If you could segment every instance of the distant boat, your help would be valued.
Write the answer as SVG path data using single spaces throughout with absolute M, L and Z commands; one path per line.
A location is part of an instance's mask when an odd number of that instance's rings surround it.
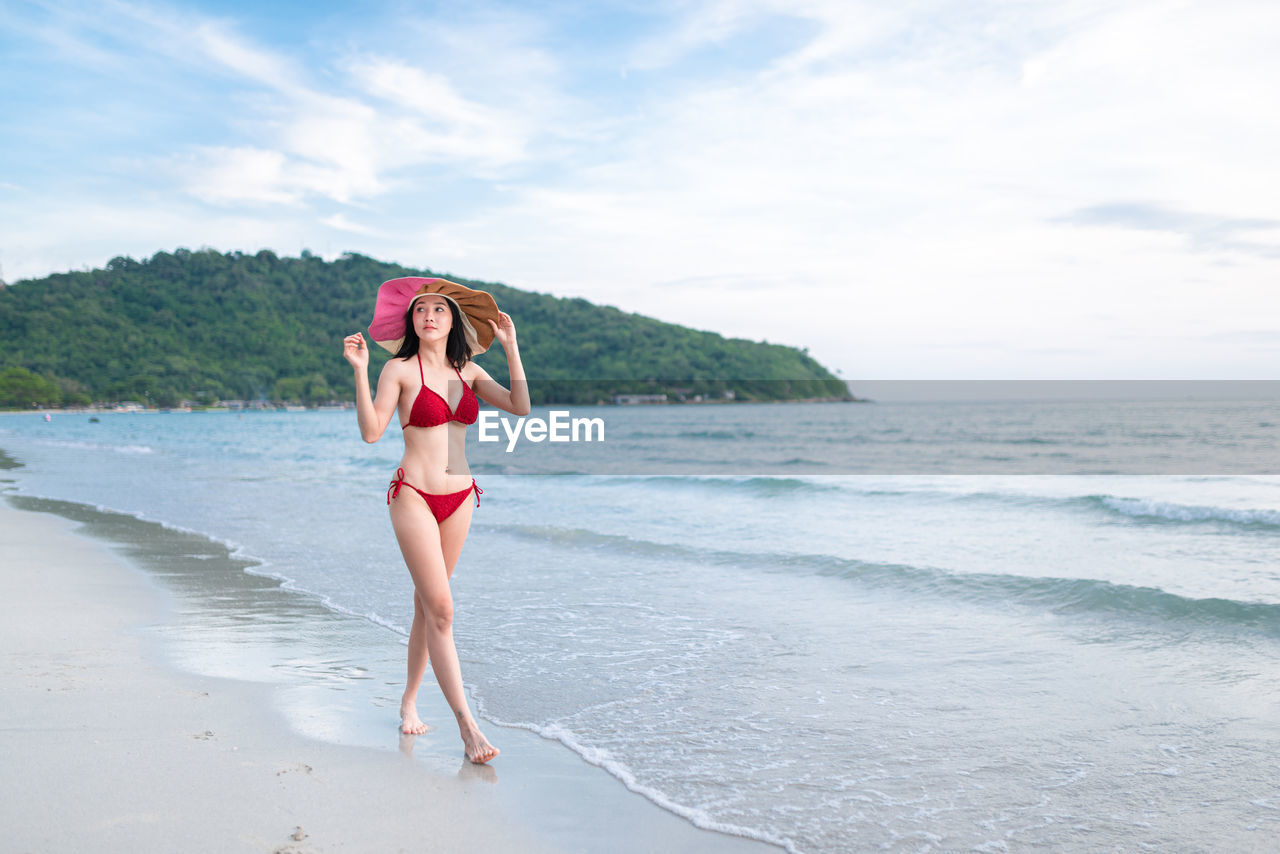
M 98 417 L 94 416 L 89 418 L 89 423 L 100 423 L 100 419 Z

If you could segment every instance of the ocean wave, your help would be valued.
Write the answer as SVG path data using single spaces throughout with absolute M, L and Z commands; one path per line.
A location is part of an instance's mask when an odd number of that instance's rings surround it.
M 818 469 L 827 468 L 830 462 L 797 457 L 792 457 L 772 464 L 780 466 L 797 467 L 802 467 Z
M 1192 598 L 1161 589 L 1093 579 L 1024 576 L 989 573 L 958 573 L 934 567 L 864 561 L 827 555 L 750 552 L 700 548 L 577 529 L 537 526 L 517 526 L 504 529 L 506 533 L 563 547 L 593 551 L 614 550 L 634 557 L 684 560 L 695 564 L 748 568 L 761 571 L 785 571 L 837 577 L 897 593 L 965 601 L 979 606 L 1000 608 L 1012 605 L 1063 615 L 1095 615 L 1176 623 L 1181 630 L 1189 627 L 1243 629 L 1280 636 L 1280 603 L 1251 602 L 1219 598 Z
M 601 478 L 599 482 L 604 485 L 617 485 L 631 488 L 637 486 L 672 488 L 703 488 L 733 492 L 744 492 L 767 496 L 771 496 L 816 490 L 842 490 L 839 485 L 816 480 L 788 477 L 751 476 L 747 477 L 735 476 L 640 475 L 627 477 L 610 476 Z
M 39 439 L 34 443 L 46 446 L 78 450 L 103 451 L 135 455 L 145 455 L 155 453 L 155 449 L 149 445 L 131 444 L 115 444 L 74 440 L 44 439 Z
M 1215 522 L 1250 527 L 1280 527 L 1280 511 L 1269 509 L 1235 508 L 1207 505 L 1187 505 L 1164 501 L 1104 495 L 1089 495 L 1081 500 L 1122 516 L 1157 523 L 1198 523 Z
M 721 430 L 680 431 L 675 434 L 676 438 L 708 439 L 718 440 L 750 439 L 756 435 L 754 431 L 748 430 Z
M 860 497 L 917 498 L 936 501 L 983 501 L 998 504 L 1051 509 L 1084 509 L 1103 512 L 1145 524 L 1190 524 L 1219 523 L 1250 528 L 1280 528 L 1280 510 L 1264 508 L 1239 508 L 1214 505 L 1191 505 L 1153 499 L 1100 493 L 1077 495 L 1055 495 L 1030 492 L 992 490 L 987 488 L 949 489 L 935 485 L 895 487 L 876 477 L 866 486 L 859 477 L 818 475 L 811 479 L 763 476 L 741 477 L 686 476 L 610 478 L 605 481 L 627 486 L 641 485 L 705 488 L 770 496 L 810 490 L 834 491 Z

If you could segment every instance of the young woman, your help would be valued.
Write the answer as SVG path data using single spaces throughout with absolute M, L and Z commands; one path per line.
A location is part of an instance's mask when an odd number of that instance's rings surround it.
M 362 438 L 371 444 L 381 437 L 396 412 L 404 434 L 404 454 L 387 496 L 394 531 L 414 585 L 414 616 L 409 640 L 407 683 L 400 709 L 402 733 L 419 734 L 428 731 L 417 712 L 416 697 L 428 663 L 458 723 L 467 759 L 476 764 L 487 762 L 499 754 L 480 731 L 467 705 L 452 631 L 453 605 L 449 583 L 467 535 L 473 510 L 481 492 L 470 475 L 465 456 L 465 428 L 478 418 L 478 399 L 515 415 L 527 415 L 531 406 L 511 316 L 499 311 L 491 295 L 441 279 L 410 277 L 388 281 L 381 286 L 369 337 L 396 355 L 382 368 L 375 397 L 371 394 L 368 375 L 369 353 L 360 332 L 344 339 L 344 355 L 355 371 L 357 417 Z M 472 360 L 496 339 L 505 349 L 512 388 L 508 391 Z

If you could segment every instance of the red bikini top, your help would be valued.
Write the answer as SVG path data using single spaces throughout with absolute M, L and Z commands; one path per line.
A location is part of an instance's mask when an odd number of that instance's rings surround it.
M 451 410 L 446 400 L 433 390 L 426 386 L 420 354 L 418 358 L 420 373 L 423 384 L 412 406 L 408 424 L 403 425 L 403 429 L 409 426 L 422 427 L 432 427 L 454 421 L 470 425 L 478 419 L 478 402 L 471 388 L 462 380 L 460 372 L 454 369 L 463 385 L 463 393 L 455 410 Z

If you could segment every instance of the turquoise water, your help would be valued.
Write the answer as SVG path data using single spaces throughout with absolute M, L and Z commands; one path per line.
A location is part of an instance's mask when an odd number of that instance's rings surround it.
M 637 792 L 698 823 L 776 842 L 795 851 L 1266 850 L 1280 825 L 1280 780 L 1275 755 L 1280 642 L 1280 481 L 1270 473 L 1280 406 L 1265 402 L 1155 404 L 1007 403 L 600 408 L 580 411 L 606 419 L 605 443 L 525 446 L 512 455 L 473 443 L 472 468 L 484 492 L 455 582 L 456 632 L 465 678 L 484 716 L 557 739 Z M 0 418 L 0 446 L 24 464 L 10 473 L 20 493 L 89 503 L 226 541 L 290 588 L 382 628 L 389 647 L 401 642 L 410 618 L 410 586 L 387 521 L 384 492 L 402 449 L 395 435 L 371 447 L 359 441 L 352 412 L 103 415 L 13 416 Z M 315 680 L 359 679 L 359 651 L 344 650 Z M 396 673 L 369 689 L 378 704 L 394 700 Z M 1178 456 L 1181 474 L 1097 474 L 1104 471 L 1163 471 Z

